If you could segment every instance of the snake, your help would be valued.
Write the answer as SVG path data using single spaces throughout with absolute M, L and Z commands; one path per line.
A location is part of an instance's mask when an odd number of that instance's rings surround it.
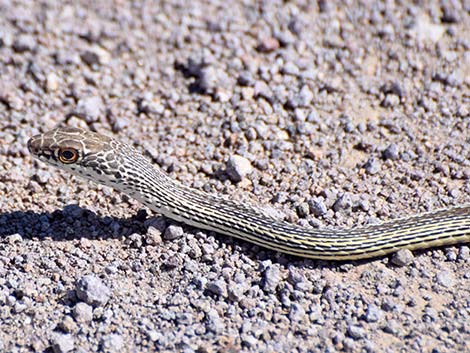
M 466 204 L 373 224 L 349 228 L 307 227 L 281 220 L 250 204 L 233 200 L 226 196 L 207 192 L 187 186 L 169 176 L 135 148 L 114 138 L 84 129 L 72 127 L 60 127 L 32 137 L 27 142 L 28 149 L 35 158 L 73 174 L 103 185 L 110 187 L 139 201 L 151 210 L 173 220 L 201 229 L 237 238 L 271 250 L 300 257 L 333 261 L 358 260 L 380 257 L 405 249 L 412 251 L 416 250 L 460 244 L 470 242 L 470 204 Z

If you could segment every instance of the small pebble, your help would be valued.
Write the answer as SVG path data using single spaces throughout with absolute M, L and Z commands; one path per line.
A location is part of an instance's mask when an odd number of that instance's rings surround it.
M 358 339 L 364 338 L 366 333 L 365 332 L 365 331 L 362 327 L 354 325 L 349 325 L 347 331 L 350 337 L 357 340 Z
M 303 202 L 297 206 L 297 215 L 298 213 L 299 217 L 304 218 L 308 216 L 309 214 L 310 209 L 309 208 L 309 204 L 305 202 Z
M 93 317 L 93 308 L 89 305 L 83 302 L 78 302 L 75 306 L 73 310 L 73 315 L 76 321 L 80 323 L 84 322 L 88 322 L 92 321 Z
M 441 25 L 432 23 L 430 19 L 428 19 L 426 15 L 421 15 L 416 18 L 415 24 L 412 30 L 415 35 L 417 40 L 424 42 L 428 41 L 432 43 L 437 43 L 445 33 L 445 27 Z
M 278 49 L 280 45 L 279 41 L 275 38 L 271 37 L 269 37 L 264 39 L 257 45 L 257 50 L 263 53 L 268 53 Z
M 73 318 L 67 315 L 68 316 L 65 316 L 59 324 L 58 327 L 62 330 L 67 333 L 73 333 L 77 332 L 78 328 L 77 324 L 76 323 Z
M 229 158 L 227 163 L 226 170 L 228 177 L 234 182 L 239 182 L 245 178 L 251 172 L 253 168 L 250 161 L 244 157 L 238 155 L 234 155 Z
M 102 98 L 98 96 L 91 96 L 89 97 L 83 98 L 78 101 L 75 111 L 75 114 L 82 116 L 86 119 L 87 122 L 95 122 L 101 119 L 99 118 L 104 118 L 105 108 Z
M 143 239 L 142 235 L 137 233 L 133 233 L 126 239 L 126 243 L 130 244 L 131 247 L 136 248 L 141 248 L 143 244 Z
M 80 56 L 83 61 L 87 64 L 91 66 L 98 65 L 104 65 L 109 63 L 111 59 L 111 56 L 109 52 L 105 49 L 97 45 L 96 45 L 82 52 Z
M 52 73 L 47 74 L 46 79 L 46 87 L 48 92 L 50 92 L 57 91 L 59 87 L 59 77 L 54 72 L 50 72 Z
M 177 225 L 171 225 L 166 228 L 163 238 L 166 240 L 172 240 L 180 238 L 184 235 L 184 232 L 182 227 Z
M 124 347 L 124 341 L 121 335 L 113 333 L 106 336 L 102 338 L 100 345 L 101 351 L 106 352 L 113 353 L 117 353 L 122 352 L 122 351 Z
M 455 279 L 454 278 L 453 274 L 447 271 L 441 271 L 436 275 L 436 279 L 437 283 L 443 286 L 443 287 L 450 288 L 454 286 Z
M 28 51 L 33 51 L 36 46 L 36 40 L 33 36 L 26 34 L 25 35 L 21 35 L 14 41 L 12 46 L 15 51 L 20 53 Z
M 6 237 L 7 242 L 10 244 L 21 243 L 23 239 L 21 235 L 17 233 L 10 235 Z
M 110 297 L 111 293 L 110 289 L 101 281 L 101 279 L 92 274 L 83 277 L 78 280 L 76 285 L 76 289 L 77 297 L 81 300 L 90 305 L 95 306 L 101 306 L 105 305 L 108 301 Z
M 364 168 L 367 172 L 368 174 L 373 175 L 377 174 L 381 169 L 381 165 L 379 161 L 378 160 L 374 158 L 370 158 L 366 163 L 364 166 Z
M 64 353 L 69 352 L 75 349 L 74 339 L 72 335 L 68 334 L 61 334 L 57 333 L 55 334 L 54 334 L 51 340 L 51 346 L 54 352 L 57 353 Z
M 215 309 L 211 309 L 207 312 L 206 316 L 207 324 L 207 328 L 212 332 L 219 334 L 224 331 L 225 327 L 225 325 L 222 319 L 219 315 L 217 311 Z
M 289 313 L 289 320 L 297 322 L 303 320 L 305 316 L 305 310 L 300 304 L 296 303 L 292 303 Z
M 274 293 L 276 290 L 279 284 L 282 279 L 280 269 L 276 266 L 268 266 L 263 273 L 263 277 L 262 286 L 263 290 L 269 293 Z
M 469 259 L 470 259 L 470 247 L 463 245 L 465 246 L 461 246 L 460 251 L 459 249 L 458 259 L 461 260 L 465 261 Z
M 226 282 L 222 279 L 217 280 L 212 282 L 209 282 L 206 287 L 208 291 L 222 297 L 227 297 L 227 286 Z
M 396 265 L 400 267 L 407 266 L 411 264 L 414 260 L 414 256 L 412 252 L 410 250 L 406 249 L 402 249 L 392 255 L 392 257 L 391 262 Z
M 382 310 L 380 308 L 373 304 L 370 304 L 367 309 L 366 314 L 366 321 L 369 322 L 375 322 L 379 321 L 383 318 L 384 314 Z
M 333 210 L 336 212 L 338 212 L 349 209 L 351 208 L 353 204 L 350 195 L 346 193 L 339 197 L 333 205 Z
M 292 62 L 288 62 L 283 66 L 282 71 L 282 73 L 289 75 L 297 75 L 299 74 L 299 70 L 297 66 Z
M 325 204 L 322 199 L 318 198 L 308 200 L 308 204 L 310 208 L 311 213 L 315 216 L 318 217 L 322 216 L 326 214 L 328 210 Z
M 387 94 L 381 104 L 382 106 L 386 108 L 390 108 L 398 106 L 400 103 L 400 97 L 394 94 Z
M 384 159 L 397 160 L 399 157 L 399 150 L 397 145 L 395 144 L 390 144 L 383 152 L 383 157 Z
M 253 78 L 253 75 L 248 71 L 242 71 L 239 75 L 237 81 L 239 85 L 244 86 L 253 86 L 255 82 Z

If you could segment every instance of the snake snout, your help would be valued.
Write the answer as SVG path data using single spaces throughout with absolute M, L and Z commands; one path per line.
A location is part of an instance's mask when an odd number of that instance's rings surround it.
M 41 153 L 42 142 L 41 135 L 37 135 L 30 138 L 27 143 L 27 147 L 30 153 L 34 155 L 35 156 L 39 156 Z
M 38 140 L 35 138 L 37 137 L 33 137 L 29 139 L 27 143 L 27 147 L 30 153 L 35 154 L 37 154 L 38 150 Z

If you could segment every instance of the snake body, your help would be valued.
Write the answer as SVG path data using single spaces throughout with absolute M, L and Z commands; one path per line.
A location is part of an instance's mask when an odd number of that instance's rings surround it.
M 465 205 L 394 220 L 379 224 L 349 229 L 319 229 L 307 228 L 274 219 L 253 207 L 232 201 L 226 198 L 187 187 L 169 177 L 132 147 L 107 136 L 76 128 L 67 127 L 57 129 L 32 137 L 28 143 L 29 151 L 38 159 L 98 183 L 112 187 L 141 202 L 152 210 L 177 221 L 203 229 L 231 236 L 277 251 L 302 257 L 329 260 L 348 260 L 378 257 L 404 249 L 414 250 L 470 242 L 470 205 Z

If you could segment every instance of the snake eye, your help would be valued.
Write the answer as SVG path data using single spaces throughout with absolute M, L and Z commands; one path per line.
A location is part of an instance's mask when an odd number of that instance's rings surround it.
M 77 161 L 79 155 L 77 150 L 72 148 L 64 148 L 59 150 L 59 154 L 58 157 L 61 162 L 65 164 L 69 164 L 73 163 Z

